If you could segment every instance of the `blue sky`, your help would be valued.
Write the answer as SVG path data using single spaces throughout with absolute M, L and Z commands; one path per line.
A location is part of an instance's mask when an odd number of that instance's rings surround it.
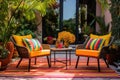
M 66 20 L 70 18 L 74 18 L 75 16 L 76 4 L 76 0 L 65 0 L 64 2 L 63 15 L 63 19 Z

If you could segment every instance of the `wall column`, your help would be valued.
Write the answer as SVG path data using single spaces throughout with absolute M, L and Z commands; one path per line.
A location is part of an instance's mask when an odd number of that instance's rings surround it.
M 109 29 L 109 33 L 111 31 L 111 27 L 112 27 L 111 23 L 112 19 L 110 11 L 108 10 L 109 9 L 105 10 L 104 14 L 104 18 L 106 25 L 110 23 Z M 99 2 L 98 4 L 96 0 L 96 16 L 102 16 L 101 8 Z M 98 24 L 96 22 L 96 32 L 99 32 L 100 29 Z M 111 1 L 110 0 L 106 0 L 109 2 L 107 3 L 111 3 Z

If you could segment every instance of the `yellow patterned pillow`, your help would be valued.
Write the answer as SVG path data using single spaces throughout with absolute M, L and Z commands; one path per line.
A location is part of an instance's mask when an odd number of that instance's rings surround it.
M 31 39 L 32 37 L 32 35 L 30 33 L 29 35 L 21 36 L 17 35 L 13 35 L 13 37 L 14 39 L 17 44 L 17 45 L 21 46 L 25 46 L 23 42 L 23 38 L 26 38 Z
M 105 45 L 106 47 L 109 43 L 111 35 L 111 32 L 108 34 L 100 36 L 92 34 L 90 34 L 90 38 L 94 38 L 93 39 L 97 38 L 101 38 L 105 39 L 104 47 Z
M 92 34 L 90 34 L 90 38 L 96 39 L 97 37 L 98 39 L 98 35 Z

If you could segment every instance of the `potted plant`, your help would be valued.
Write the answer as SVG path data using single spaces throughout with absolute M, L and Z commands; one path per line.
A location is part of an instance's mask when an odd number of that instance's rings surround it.
M 118 0 L 111 0 L 110 9 L 111 14 L 112 18 L 112 23 L 111 21 L 112 25 L 112 30 L 111 28 L 112 32 L 113 33 L 111 34 L 115 36 L 115 39 L 112 46 L 110 47 L 110 51 L 111 51 L 108 55 L 109 60 L 108 58 L 109 61 L 110 59 L 110 65 L 111 63 L 114 64 L 116 66 L 118 66 L 113 63 L 116 62 L 118 63 L 118 60 L 120 64 L 120 57 L 119 59 L 120 55 L 120 8 L 119 4 L 120 6 L 120 1 Z
M 44 41 L 48 42 L 46 43 L 49 44 L 53 44 L 55 41 L 57 39 L 51 36 L 48 36 L 44 38 Z
M 91 33 L 90 29 L 91 31 L 91 27 L 86 24 L 84 24 L 82 30 L 83 28 L 83 34 L 85 35 L 83 35 L 86 40 L 87 36 L 89 36 L 90 32 Z
M 5 1 L 3 0 L 1 2 L 0 0 L 0 5 L 1 3 L 0 8 L 1 8 L 0 11 L 1 12 L 0 17 L 0 58 L 1 66 L 0 70 L 2 70 L 6 69 L 7 66 L 10 61 L 11 61 L 14 49 L 14 47 L 13 43 L 9 41 L 10 37 L 14 32 L 14 30 L 16 26 L 17 25 L 13 22 L 15 21 L 13 17 L 13 16 L 15 13 L 15 12 L 19 6 L 19 4 L 14 10 L 13 12 L 13 8 L 11 7 L 13 7 L 13 3 L 10 1 L 6 0 Z M 11 5 L 10 3 L 11 2 Z
M 120 6 L 120 1 L 118 0 L 111 0 L 111 5 L 110 10 L 112 17 L 112 23 L 111 21 L 112 25 L 112 32 L 116 39 L 117 41 L 117 39 L 120 40 L 120 8 L 119 4 Z
M 75 35 L 73 33 L 66 31 L 61 31 L 63 32 L 59 32 L 58 35 L 57 41 L 60 41 L 61 42 L 62 40 L 64 47 L 68 47 L 70 43 L 74 43 L 75 41 Z

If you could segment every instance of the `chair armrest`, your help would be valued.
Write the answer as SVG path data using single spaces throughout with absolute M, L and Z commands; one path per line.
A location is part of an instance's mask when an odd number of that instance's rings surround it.
M 12 41 L 16 48 L 18 52 L 19 56 L 19 57 L 23 58 L 27 58 L 31 56 L 30 55 L 28 49 L 26 47 L 17 45 L 13 37 L 11 35 L 10 40 Z
M 76 49 L 84 49 L 84 44 L 78 44 L 80 45 L 76 45 Z
M 115 39 L 115 37 L 113 36 L 111 36 L 110 41 L 108 45 L 109 46 L 111 46 Z
M 43 49 L 50 49 L 50 45 L 48 44 L 42 44 Z
M 85 47 L 85 46 L 89 40 L 90 37 L 88 36 L 83 44 L 78 44 L 76 47 L 76 49 L 84 49 Z
M 106 58 L 106 54 L 110 53 L 109 52 L 109 46 L 103 46 L 101 50 L 100 51 L 100 56 L 99 54 L 100 58 L 104 58 L 105 59 Z
M 107 53 L 108 55 L 109 53 L 109 49 L 112 44 L 114 40 L 114 36 L 111 36 L 110 41 L 108 45 L 109 46 L 103 46 L 100 52 L 100 57 L 101 57 L 105 58 Z

